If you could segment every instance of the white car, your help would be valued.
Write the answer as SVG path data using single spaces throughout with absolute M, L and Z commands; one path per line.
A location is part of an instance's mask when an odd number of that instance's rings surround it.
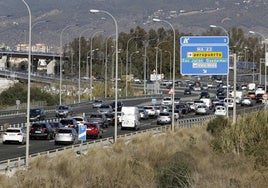
M 154 106 L 144 106 L 144 110 L 146 110 L 150 118 L 151 117 L 157 117 L 157 115 L 158 115 L 156 110 Z
M 215 113 L 213 114 L 220 116 L 226 116 L 227 114 L 226 108 L 223 106 L 216 106 L 215 111 Z
M 26 130 L 23 128 L 8 128 L 4 133 L 2 138 L 3 144 L 6 144 L 8 142 L 17 142 L 21 144 L 25 144 L 26 142 Z
M 161 105 L 171 105 L 172 103 L 172 98 L 170 97 L 164 97 L 161 102 Z
M 200 114 L 201 115 L 206 115 L 210 112 L 209 111 L 208 107 L 204 104 L 202 105 L 198 105 L 195 112 L 196 115 Z
M 241 106 L 253 106 L 253 100 L 249 97 L 245 97 L 243 98 L 242 98 L 241 102 Z
M 76 116 L 71 118 L 75 119 L 77 121 L 78 125 L 82 125 L 86 122 L 88 122 L 87 118 L 84 116 Z

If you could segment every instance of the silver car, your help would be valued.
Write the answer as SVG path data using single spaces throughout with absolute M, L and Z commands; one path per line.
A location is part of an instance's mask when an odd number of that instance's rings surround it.
M 60 144 L 74 144 L 78 143 L 78 135 L 77 131 L 73 128 L 60 128 L 59 130 L 58 128 L 56 135 L 55 134 L 55 139 L 54 141 L 55 145 Z
M 160 113 L 157 118 L 157 125 L 170 124 L 172 120 L 172 114 L 171 114 L 168 112 L 160 112 Z

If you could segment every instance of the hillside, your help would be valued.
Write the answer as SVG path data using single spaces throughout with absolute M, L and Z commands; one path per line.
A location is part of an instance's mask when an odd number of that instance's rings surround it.
M 27 0 L 31 10 L 33 23 L 43 20 L 49 20 L 48 23 L 39 25 L 34 27 L 32 40 L 35 42 L 44 42 L 53 45 L 58 46 L 59 34 L 62 29 L 67 25 L 74 23 L 79 24 L 80 28 L 83 27 L 95 26 L 97 28 L 104 28 L 109 34 L 113 31 L 113 24 L 107 16 L 103 14 L 95 15 L 89 14 L 89 9 L 99 9 L 109 11 L 117 20 L 120 31 L 128 32 L 130 28 L 134 28 L 139 25 L 147 29 L 151 27 L 166 27 L 165 25 L 157 24 L 149 24 L 153 17 L 158 17 L 169 21 L 178 29 L 183 32 L 190 32 L 195 34 L 199 34 L 208 29 L 210 24 L 220 25 L 228 30 L 233 27 L 240 27 L 246 30 L 255 30 L 264 33 L 268 33 L 268 15 L 267 10 L 268 6 L 268 2 L 261 0 L 249 0 L 245 1 L 241 0 L 225 0 L 219 1 L 201 0 L 196 3 L 196 0 L 170 0 L 166 1 L 160 0 L 149 0 L 145 1 L 139 0 L 134 1 L 128 0 L 93 0 L 85 2 L 84 0 L 68 1 L 70 0 L 48 0 L 44 1 L 40 0 Z M 9 45 L 13 45 L 17 43 L 27 41 L 27 35 L 28 13 L 22 2 L 16 0 L 0 1 L 0 17 L 3 21 L 0 23 L 1 43 L 5 43 Z M 71 37 L 77 37 L 77 29 L 69 29 Z M 104 17 L 108 20 L 100 19 Z

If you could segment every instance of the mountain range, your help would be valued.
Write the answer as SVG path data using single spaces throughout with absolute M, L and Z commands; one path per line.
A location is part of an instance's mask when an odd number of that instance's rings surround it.
M 131 28 L 138 26 L 146 29 L 163 27 L 168 29 L 169 26 L 163 23 L 156 23 L 152 22 L 152 18 L 159 18 L 168 21 L 180 32 L 196 34 L 197 35 L 209 29 L 209 25 L 213 24 L 229 30 L 234 27 L 241 28 L 246 31 L 253 30 L 261 33 L 268 37 L 268 0 L 169 0 L 87 0 L 77 0 L 73 1 L 69 0 L 25 0 L 31 9 L 32 23 L 32 43 L 45 43 L 51 46 L 59 46 L 60 34 L 64 27 L 77 24 L 77 26 L 71 27 L 65 33 L 66 40 L 79 37 L 79 33 L 89 27 L 95 28 L 95 30 L 102 29 L 106 31 L 107 36 L 111 35 L 114 31 L 114 25 L 110 17 L 101 13 L 93 15 L 89 13 L 89 9 L 98 9 L 107 11 L 114 16 L 118 23 L 119 32 L 129 32 Z M 21 43 L 26 43 L 28 36 L 28 29 L 29 15 L 25 5 L 19 0 L 0 1 L 0 44 L 2 43 L 12 47 L 16 44 Z M 87 37 L 90 37 L 91 30 Z

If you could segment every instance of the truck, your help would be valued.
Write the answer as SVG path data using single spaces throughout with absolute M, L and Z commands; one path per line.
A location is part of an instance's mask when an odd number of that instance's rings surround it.
M 138 107 L 134 106 L 123 106 L 121 110 L 121 130 L 127 129 L 127 128 L 131 129 L 136 130 L 140 129 L 141 124 L 140 121 L 140 115 Z

